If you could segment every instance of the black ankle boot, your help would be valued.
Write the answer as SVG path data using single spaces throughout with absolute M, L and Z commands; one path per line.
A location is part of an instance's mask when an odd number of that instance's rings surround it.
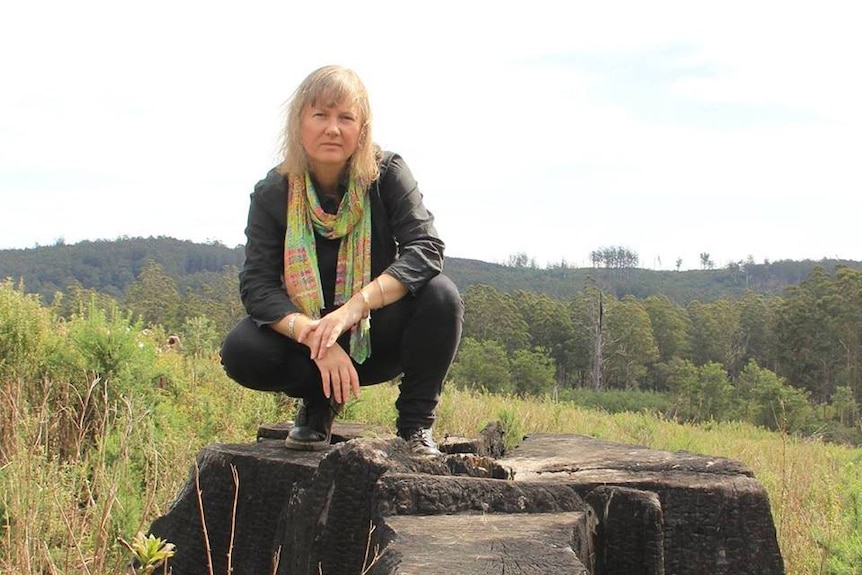
M 407 429 L 399 429 L 397 435 L 407 442 L 411 451 L 414 455 L 431 456 L 442 455 L 435 442 L 430 428 L 411 428 Z
M 330 447 L 332 425 L 342 406 L 330 398 L 318 405 L 311 405 L 304 399 L 300 399 L 296 415 L 294 419 L 294 425 L 285 441 L 286 448 L 297 450 L 313 451 L 326 449 Z

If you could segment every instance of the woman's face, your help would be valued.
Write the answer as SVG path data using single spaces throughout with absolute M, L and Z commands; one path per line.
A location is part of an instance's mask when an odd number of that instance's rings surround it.
M 343 169 L 357 148 L 361 130 L 361 119 L 354 106 L 330 102 L 326 105 L 318 102 L 304 108 L 301 115 L 301 142 L 309 161 L 312 171 L 316 172 Z

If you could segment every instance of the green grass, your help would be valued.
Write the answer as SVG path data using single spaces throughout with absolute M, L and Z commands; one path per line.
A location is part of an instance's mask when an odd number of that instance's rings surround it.
M 13 380 L 3 381 L 2 411 L 7 417 L 0 470 L 0 573 L 40 574 L 47 573 L 102 575 L 120 573 L 130 556 L 117 538 L 130 540 L 163 513 L 185 481 L 198 449 L 211 442 L 253 442 L 258 424 L 292 418 L 292 406 L 275 395 L 245 390 L 225 377 L 216 357 L 195 359 L 172 353 L 154 354 L 152 369 L 160 375 L 155 391 L 157 399 L 145 404 L 133 395 L 102 403 L 97 442 L 72 444 L 63 450 L 69 456 L 59 457 L 54 434 L 59 428 L 57 414 L 48 412 L 48 406 L 21 401 L 23 383 Z M 501 420 L 510 431 L 507 438 L 512 445 L 525 432 L 573 433 L 668 450 L 683 450 L 738 459 L 750 467 L 769 493 L 780 544 L 789 574 L 829 573 L 835 575 L 857 573 L 862 560 L 860 518 L 862 514 L 862 450 L 782 435 L 740 423 L 684 425 L 644 413 L 609 413 L 568 403 L 466 392 L 448 388 L 442 398 L 434 434 L 474 435 L 491 420 Z M 363 389 L 362 397 L 349 405 L 345 417 L 393 429 L 397 388 L 386 384 Z

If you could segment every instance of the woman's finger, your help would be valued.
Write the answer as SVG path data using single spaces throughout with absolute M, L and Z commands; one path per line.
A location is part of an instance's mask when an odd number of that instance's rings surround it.
M 333 346 L 336 342 L 341 333 L 341 329 L 332 329 L 329 334 L 324 347 L 329 348 Z
M 346 403 L 349 398 L 350 400 L 350 380 L 348 377 L 344 377 L 344 370 L 342 366 L 342 368 L 336 367 L 336 369 L 338 381 L 338 389 L 339 395 L 341 395 L 343 399 L 342 403 Z
M 342 391 L 342 386 L 340 380 L 333 378 L 332 383 L 333 397 L 337 403 L 344 403 Z
M 351 363 L 350 368 L 350 375 L 349 379 L 352 390 L 354 397 L 358 398 L 360 394 L 360 384 L 357 371 Z
M 321 374 L 322 387 L 324 396 L 328 399 L 332 393 L 330 382 L 330 374 L 322 369 Z
M 315 335 L 315 343 L 316 357 L 321 360 L 326 354 L 327 347 L 326 343 L 328 340 L 328 331 L 326 325 L 321 325 L 318 331 Z

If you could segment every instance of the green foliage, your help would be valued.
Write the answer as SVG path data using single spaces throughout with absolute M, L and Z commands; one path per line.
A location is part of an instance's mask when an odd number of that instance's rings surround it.
M 604 354 L 603 379 L 611 387 L 630 389 L 635 389 L 641 386 L 647 373 L 647 367 L 658 359 L 659 354 L 652 330 L 649 316 L 640 302 L 631 296 L 627 296 L 621 301 L 612 303 L 606 307 L 605 318 L 606 345 Z
M 523 318 L 527 325 L 530 341 L 534 347 L 544 349 L 553 360 L 555 367 L 555 375 L 560 381 L 564 381 L 572 365 L 577 348 L 577 342 L 574 323 L 567 304 L 563 302 L 554 300 L 546 295 L 539 295 L 528 292 L 518 291 L 513 295 Z
M 805 392 L 787 385 L 784 380 L 771 371 L 760 367 L 752 360 L 744 369 L 737 384 L 739 395 L 745 407 L 745 419 L 772 430 L 782 430 L 792 432 L 807 431 L 814 417 L 813 410 Z
M 203 443 L 251 440 L 259 423 L 291 417 L 277 395 L 249 391 L 227 380 L 214 355 L 189 351 L 188 340 L 198 338 L 195 349 L 206 350 L 210 325 L 205 319 L 189 322 L 182 352 L 164 348 L 165 332 L 160 326 L 147 331 L 114 305 L 103 308 L 94 300 L 66 318 L 55 309 L 33 306 L 33 298 L 6 284 L 0 291 L 0 325 L 4 326 L 3 339 L 12 351 L 3 367 L 0 415 L 5 421 L 0 443 L 0 514 L 4 544 L 0 549 L 0 572 L 107 575 L 124 571 L 129 552 L 116 539 L 138 531 L 160 513 L 186 479 L 185 470 Z M 639 411 L 608 416 L 544 396 L 526 401 L 514 395 L 450 389 L 444 396 L 435 433 L 474 433 L 494 417 L 502 422 L 508 447 L 514 447 L 527 432 L 577 432 L 612 440 L 633 441 L 658 448 L 681 449 L 743 458 L 769 490 L 789 573 L 811 573 L 823 561 L 833 573 L 851 573 L 860 558 L 858 486 L 862 483 L 856 452 L 785 434 L 772 434 L 739 422 L 711 422 L 704 426 L 682 425 L 644 413 L 635 402 L 657 406 L 645 411 L 660 412 L 662 394 L 611 392 L 598 393 L 607 411 Z M 741 396 L 751 403 L 777 400 L 791 414 L 795 389 L 773 373 L 749 362 L 737 381 L 730 380 L 719 364 L 700 366 L 674 356 L 667 363 L 667 381 L 687 401 L 679 403 L 700 417 L 719 419 L 737 409 Z M 395 385 L 382 385 L 366 390 L 348 413 L 392 425 Z M 511 375 L 516 358 L 527 358 L 526 365 L 542 363 L 542 353 L 508 355 L 502 344 L 465 339 L 468 350 L 495 349 L 484 371 L 502 363 Z M 848 422 L 855 397 L 837 388 L 829 413 Z M 143 553 L 155 558 L 160 548 L 155 545 Z M 13 346 L 20 341 L 33 342 L 33 348 Z M 551 359 L 544 356 L 546 375 L 550 372 Z M 819 549 L 814 542 L 814 533 L 821 535 Z M 34 372 L 39 379 L 21 378 Z
M 240 290 L 238 269 L 234 266 L 228 266 L 219 272 L 208 272 L 197 274 L 195 285 L 189 285 L 185 287 L 179 315 L 180 320 L 185 321 L 191 318 L 204 316 L 212 321 L 218 333 L 225 334 L 247 315 L 239 297 Z
M 709 303 L 693 302 L 688 307 L 691 328 L 690 335 L 692 358 L 697 365 L 704 365 L 712 362 L 720 364 L 731 374 L 742 354 L 741 347 L 738 342 L 739 311 L 732 301 L 725 299 L 721 299 Z
M 67 348 L 68 353 L 58 355 L 55 366 L 63 373 L 70 374 L 76 371 L 90 371 L 98 378 L 110 381 L 112 394 L 126 394 L 140 384 L 149 384 L 152 377 L 152 367 L 156 350 L 152 342 L 147 340 L 139 323 L 132 321 L 129 315 L 114 307 L 107 310 L 91 305 L 83 314 L 75 316 L 65 323 L 68 340 L 75 345 Z
M 503 440 L 505 448 L 508 451 L 515 448 L 523 439 L 525 432 L 523 423 L 516 412 L 510 409 L 502 409 L 497 413 L 497 418 L 503 431 Z
M 509 362 L 505 348 L 498 342 L 494 340 L 479 341 L 469 337 L 464 337 L 455 361 L 450 370 L 450 377 L 457 386 L 469 389 L 473 388 L 493 392 L 502 393 L 511 392 L 513 388 Z
M 574 404 L 584 408 L 597 409 L 609 413 L 617 413 L 630 412 L 635 413 L 644 412 L 661 416 L 671 412 L 674 398 L 671 394 L 648 391 L 632 390 L 608 390 L 594 391 L 590 389 L 578 388 L 563 391 L 560 395 L 560 401 L 570 401 Z
M 207 317 L 203 316 L 195 316 L 184 321 L 182 328 L 183 335 L 182 340 L 183 352 L 196 358 L 202 358 L 217 351 L 220 339 L 220 335 L 214 322 Z
M 693 418 L 698 409 L 700 384 L 699 379 L 699 370 L 692 361 L 675 358 L 667 367 L 667 382 L 671 392 L 676 398 L 672 414 L 680 419 L 684 420 Z
M 160 325 L 170 330 L 176 327 L 179 315 L 180 301 L 180 296 L 175 280 L 165 273 L 159 264 L 152 260 L 147 260 L 136 280 L 128 289 L 125 295 L 125 303 L 128 309 L 149 326 Z
M 775 304 L 779 299 L 765 296 L 748 290 L 739 302 L 739 323 L 738 340 L 742 347 L 742 355 L 739 359 L 742 367 L 753 360 L 762 366 L 774 365 L 775 343 Z
M 729 415 L 733 413 L 734 389 L 721 365 L 711 362 L 699 368 L 699 383 L 697 408 L 694 416 L 697 421 L 717 420 L 717 421 L 729 419 Z
M 859 415 L 859 406 L 854 396 L 852 389 L 847 385 L 837 387 L 832 396 L 831 404 L 839 421 L 842 425 L 852 425 L 856 423 Z
M 700 422 L 713 420 L 720 421 L 732 419 L 736 412 L 735 390 L 721 365 L 714 362 L 698 367 L 687 361 L 677 361 L 672 367 L 668 379 L 671 388 L 676 397 L 674 412 L 681 419 Z
M 799 285 L 789 289 L 776 314 L 776 356 L 778 367 L 776 371 L 797 386 L 807 390 L 817 402 L 827 402 L 836 387 L 845 385 L 853 389 L 857 400 L 862 396 L 862 313 L 862 271 L 841 267 L 832 278 L 821 269 L 816 269 Z
M 852 533 L 848 537 L 820 542 L 827 548 L 828 553 L 826 565 L 826 575 L 857 575 L 862 572 L 862 483 L 856 483 L 845 479 L 848 484 L 843 499 L 841 503 L 845 513 L 842 519 L 847 523 L 846 528 Z M 844 478 L 850 478 L 856 476 L 855 469 L 859 464 L 858 459 L 847 463 L 844 470 Z
M 213 354 L 198 358 L 162 348 L 164 330 L 146 331 L 113 305 L 103 310 L 95 302 L 64 320 L 55 308 L 38 308 L 35 296 L 26 295 L 5 283 L 0 286 L 0 323 L 4 345 L 10 343 L 0 376 L 0 507 L 4 546 L 0 546 L 0 573 L 66 573 L 71 575 L 120 573 L 125 562 L 115 541 L 127 533 L 135 533 L 173 498 L 186 475 L 175 470 L 186 468 L 202 444 L 223 439 L 248 440 L 261 422 L 282 420 L 272 395 L 255 393 L 229 382 Z M 201 335 L 208 333 L 206 321 L 191 322 Z
M 510 368 L 514 385 L 514 392 L 520 396 L 539 396 L 552 392 L 555 382 L 555 370 L 554 361 L 541 348 L 532 350 L 521 349 L 515 351 L 510 362 Z
M 684 308 L 662 295 L 653 295 L 646 298 L 644 302 L 644 308 L 649 316 L 650 324 L 658 349 L 660 361 L 667 362 L 676 357 L 683 357 L 688 355 L 689 342 L 687 333 L 690 328 L 690 320 Z
M 227 267 L 237 268 L 242 265 L 244 254 L 242 246 L 230 248 L 218 243 L 201 244 L 164 237 L 146 238 L 121 238 L 111 241 L 85 241 L 72 245 L 41 246 L 30 249 L 0 250 L 0 279 L 11 278 L 15 281 L 23 280 L 29 292 L 39 294 L 44 301 L 50 302 L 55 294 L 74 284 L 85 290 L 93 289 L 119 300 L 138 276 L 148 260 L 156 262 L 166 274 L 174 278 L 181 290 L 189 288 L 197 292 L 206 281 L 200 280 L 212 273 L 219 273 Z
M 721 298 L 739 298 L 748 290 L 766 294 L 781 294 L 786 287 L 798 284 L 818 266 L 831 274 L 841 266 L 862 269 L 862 263 L 846 260 L 737 262 L 724 268 L 710 270 L 664 271 L 629 268 L 621 275 L 618 269 L 599 267 L 576 268 L 563 261 L 543 268 L 533 265 L 533 258 L 521 252 L 511 265 L 447 257 L 446 272 L 463 292 L 471 285 L 481 284 L 493 286 L 501 292 L 510 293 L 520 290 L 543 294 L 562 301 L 570 300 L 590 282 L 598 282 L 601 288 L 621 298 L 629 294 L 643 299 L 651 295 L 663 295 L 683 305 L 695 300 L 706 301 Z M 176 283 L 183 294 L 187 289 L 202 295 L 204 286 L 213 284 L 213 274 L 220 274 L 227 268 L 240 268 L 244 258 L 243 246 L 228 247 L 216 242 L 202 244 L 165 237 L 139 238 L 87 241 L 71 245 L 38 246 L 30 249 L 0 250 L 0 278 L 23 279 L 29 292 L 40 294 L 44 301 L 50 302 L 54 295 L 76 281 L 83 289 L 92 289 L 119 299 L 136 279 L 147 260 L 154 260 Z
M 10 280 L 0 282 L 0 375 L 4 378 L 19 378 L 31 381 L 41 379 L 41 360 L 56 345 L 55 326 L 50 312 L 43 308 L 38 297 L 24 293 L 23 286 L 16 288 Z
M 130 543 L 120 538 L 120 542 L 128 549 L 137 565 L 136 572 L 140 575 L 151 575 L 170 558 L 174 556 L 175 550 L 175 545 L 153 535 L 145 536 L 142 532 L 138 532 Z
M 437 416 L 439 426 L 462 426 L 466 403 L 478 412 L 489 404 L 511 430 L 559 428 L 572 413 L 546 396 L 550 385 L 560 388 L 560 397 L 611 412 L 638 412 L 615 427 L 618 437 L 655 444 L 664 423 L 643 413 L 662 413 L 684 422 L 702 422 L 730 434 L 745 421 L 781 431 L 784 443 L 801 436 L 859 443 L 858 403 L 862 398 L 862 264 L 854 262 L 739 262 L 724 269 L 681 272 L 622 269 L 575 269 L 564 263 L 541 270 L 523 253 L 506 266 L 449 258 L 446 271 L 461 288 L 467 307 L 462 345 L 450 376 L 469 396 L 445 397 Z M 242 250 L 149 238 L 0 252 L 0 277 L 16 278 L 0 282 L 0 469 L 3 493 L 0 504 L 8 545 L 0 550 L 0 572 L 18 557 L 38 558 L 40 572 L 72 572 L 62 551 L 73 531 L 81 548 L 105 550 L 104 542 L 137 530 L 156 504 L 139 496 L 166 464 L 185 465 L 201 442 L 227 437 L 250 437 L 258 422 L 290 417 L 276 395 L 248 392 L 229 382 L 216 361 L 217 342 L 244 314 L 238 295 L 237 274 Z M 822 545 L 831 573 L 846 573 L 859 558 L 860 540 L 839 535 L 825 537 Z M 347 412 L 385 423 L 395 418 L 391 402 L 375 403 L 364 394 Z M 670 394 L 619 391 L 589 392 L 596 364 L 604 384 L 629 389 L 670 390 Z M 102 552 L 90 571 L 111 572 L 115 554 Z M 613 425 L 606 419 L 593 422 L 590 433 L 602 437 Z M 181 335 L 183 349 L 163 347 L 168 333 Z M 21 524 L 40 535 L 39 542 L 21 542 Z M 854 504 L 842 501 L 823 511 L 832 517 Z M 32 485 L 54 485 L 56 497 L 50 499 Z M 542 396 L 526 408 L 518 395 Z M 600 362 L 596 353 L 599 332 L 605 349 Z M 780 494 L 799 480 L 798 474 L 788 478 Z M 690 450 L 690 438 L 673 445 Z M 160 484 L 164 501 L 174 494 Z
M 476 285 L 469 288 L 462 294 L 465 305 L 464 337 L 485 341 L 497 341 L 509 352 L 527 347 L 530 339 L 528 327 L 519 309 L 518 302 L 516 298 L 500 292 L 489 286 Z

